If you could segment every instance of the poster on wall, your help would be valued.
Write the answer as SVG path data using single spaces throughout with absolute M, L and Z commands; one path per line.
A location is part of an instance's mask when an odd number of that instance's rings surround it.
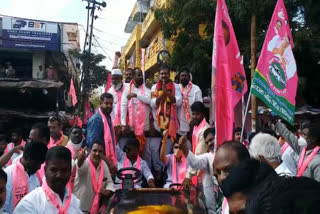
M 33 49 L 54 51 L 58 51 L 58 23 L 39 21 L 35 20 L 23 19 L 11 17 L 2 17 L 2 47 L 7 48 L 16 48 Z

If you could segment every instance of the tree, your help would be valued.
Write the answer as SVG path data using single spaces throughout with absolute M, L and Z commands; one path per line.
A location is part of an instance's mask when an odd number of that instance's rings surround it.
M 75 57 L 79 59 L 82 62 L 83 66 L 83 71 L 82 75 L 83 75 L 81 83 L 82 83 L 83 88 L 82 92 L 87 93 L 105 84 L 107 79 L 107 75 L 109 71 L 105 68 L 105 66 L 99 64 L 105 59 L 105 56 L 101 54 L 95 54 L 91 53 L 90 55 L 86 52 L 80 53 L 76 51 L 73 52 L 73 53 Z
M 176 0 L 172 2 L 171 8 L 165 9 L 155 9 L 155 16 L 160 22 L 165 39 L 172 39 L 176 40 L 175 47 L 173 51 L 170 63 L 174 69 L 178 70 L 186 66 L 192 69 L 191 70 L 193 75 L 193 81 L 202 86 L 202 89 L 210 87 L 212 44 L 214 9 L 214 2 L 209 0 Z M 206 30 L 207 34 L 211 36 L 207 38 L 203 38 L 198 34 L 199 24 L 208 24 Z
M 210 87 L 211 77 L 211 64 L 214 18 L 215 14 L 216 0 L 173 0 L 170 8 L 165 8 L 155 9 L 155 16 L 159 21 L 166 39 L 174 39 L 176 43 L 170 63 L 172 67 L 178 70 L 186 65 L 191 68 L 193 75 L 193 79 L 196 84 L 201 85 L 202 89 Z M 319 71 L 320 65 L 320 22 L 318 22 L 320 10 L 320 1 L 308 0 L 285 0 L 295 45 L 294 53 L 297 63 L 299 79 L 305 79 L 305 84 L 304 91 L 302 91 L 302 85 L 299 85 L 298 94 L 304 94 L 308 104 L 320 106 L 320 98 L 318 94 L 320 90 L 320 75 Z M 244 57 L 244 66 L 246 70 L 249 86 L 250 84 L 250 73 L 249 69 L 250 61 L 250 24 L 252 8 L 252 1 L 244 0 L 226 0 L 226 2 L 236 35 L 241 53 Z M 267 1 L 257 0 L 257 55 L 259 56 L 265 37 L 277 0 Z M 198 31 L 199 24 L 207 24 L 206 31 L 208 37 L 204 38 L 200 37 Z

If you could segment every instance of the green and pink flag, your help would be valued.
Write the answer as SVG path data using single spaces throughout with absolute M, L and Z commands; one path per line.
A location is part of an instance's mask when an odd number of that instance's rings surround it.
M 298 81 L 296 62 L 292 50 L 294 46 L 287 13 L 283 0 L 278 0 L 264 43 L 259 59 L 255 74 L 252 83 L 251 89 L 253 94 L 257 96 L 261 100 L 278 115 L 293 125 L 294 124 L 295 104 L 295 98 L 297 89 Z
M 212 68 L 212 91 L 213 109 L 215 109 L 215 118 L 217 145 L 219 146 L 224 142 L 228 140 L 232 140 L 234 119 L 234 109 L 236 105 L 247 91 L 247 86 L 244 67 L 243 68 L 242 59 L 237 42 L 231 21 L 229 16 L 227 7 L 224 0 L 217 0 L 217 1 L 213 47 Z

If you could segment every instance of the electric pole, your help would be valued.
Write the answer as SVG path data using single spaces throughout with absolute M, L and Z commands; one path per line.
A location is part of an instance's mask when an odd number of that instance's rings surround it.
M 83 98 L 83 102 L 82 104 L 83 108 L 83 112 L 84 112 L 84 108 L 85 100 L 88 98 L 87 93 L 87 88 L 85 82 L 86 79 L 89 74 L 89 64 L 91 60 L 92 56 L 91 51 L 92 43 L 94 20 L 98 18 L 95 14 L 95 10 L 98 8 L 100 11 L 101 7 L 105 8 L 107 3 L 103 2 L 105 1 L 99 2 L 95 0 L 83 0 L 88 2 L 88 4 L 86 7 L 87 11 L 88 9 L 87 18 L 87 24 L 85 42 L 83 52 L 84 56 L 83 65 L 83 71 L 81 79 L 82 92 Z M 90 34 L 88 34 L 88 33 L 89 29 L 90 11 L 91 9 L 91 19 L 90 30 Z M 88 35 L 89 35 L 88 52 L 86 49 L 88 39 Z

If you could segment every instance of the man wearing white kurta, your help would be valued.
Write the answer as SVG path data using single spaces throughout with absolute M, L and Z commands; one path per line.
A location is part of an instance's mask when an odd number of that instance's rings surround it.
M 45 175 L 46 179 L 43 182 L 42 186 L 37 188 L 23 198 L 19 203 L 13 213 L 16 214 L 38 214 L 43 213 L 58 214 L 60 210 L 63 210 L 63 213 L 68 214 L 81 214 L 80 205 L 80 201 L 68 190 L 67 185 L 70 178 L 71 172 L 71 152 L 66 147 L 60 146 L 56 146 L 49 149 L 46 156 L 45 169 Z
M 150 119 L 149 117 L 151 109 L 150 105 L 151 99 L 151 92 L 143 83 L 143 75 L 141 69 L 135 68 L 134 73 L 133 80 L 127 85 L 124 91 L 121 102 L 121 117 L 122 133 L 130 132 L 127 134 L 130 136 L 138 136 L 142 138 L 143 136 L 147 138 L 145 143 L 146 148 L 149 148 L 150 136 L 149 138 L 150 124 Z M 144 158 L 150 169 L 151 167 L 151 153 L 146 150 L 144 154 Z M 123 148 L 128 138 L 122 137 L 119 142 L 121 148 Z M 131 130 L 129 132 L 128 128 Z
M 208 150 L 206 153 L 199 155 L 195 155 L 190 151 L 188 149 L 185 143 L 182 144 L 181 147 L 182 148 L 187 161 L 187 164 L 193 168 L 194 169 L 201 170 L 204 172 L 202 176 L 202 180 L 203 190 L 205 197 L 206 206 L 209 214 L 213 214 L 216 213 L 216 204 L 214 188 L 215 184 L 215 180 L 213 174 L 213 170 L 212 166 L 214 158 L 214 142 L 215 130 L 212 128 L 210 128 L 205 131 L 204 135 L 205 141 L 208 146 Z
M 178 107 L 178 110 L 177 110 L 179 126 L 178 133 L 180 135 L 186 135 L 190 130 L 189 124 L 191 120 L 192 116 L 191 110 L 191 106 L 193 103 L 198 101 L 203 102 L 202 93 L 200 89 L 197 85 L 192 84 L 191 79 L 191 75 L 189 69 L 185 68 L 180 72 L 180 83 L 179 85 L 181 90 L 182 96 L 182 105 Z
M 7 193 L 6 198 L 6 202 L 4 206 L 4 211 L 9 212 L 7 213 L 12 213 L 15 207 L 20 201 L 13 198 L 20 198 L 20 200 L 27 194 L 41 185 L 41 180 L 40 176 L 38 176 L 36 172 L 40 169 L 41 164 L 44 162 L 46 153 L 47 152 L 47 148 L 44 144 L 35 142 L 31 142 L 26 145 L 25 150 L 21 159 L 20 159 L 15 163 L 11 165 L 4 170 L 7 174 L 7 182 L 6 189 Z
M 113 95 L 113 109 L 111 115 L 111 116 L 114 126 L 118 126 L 120 125 L 121 113 L 121 99 L 125 88 L 125 84 L 123 84 L 122 79 L 122 71 L 119 69 L 113 69 L 111 73 L 112 85 L 108 92 L 109 93 Z

